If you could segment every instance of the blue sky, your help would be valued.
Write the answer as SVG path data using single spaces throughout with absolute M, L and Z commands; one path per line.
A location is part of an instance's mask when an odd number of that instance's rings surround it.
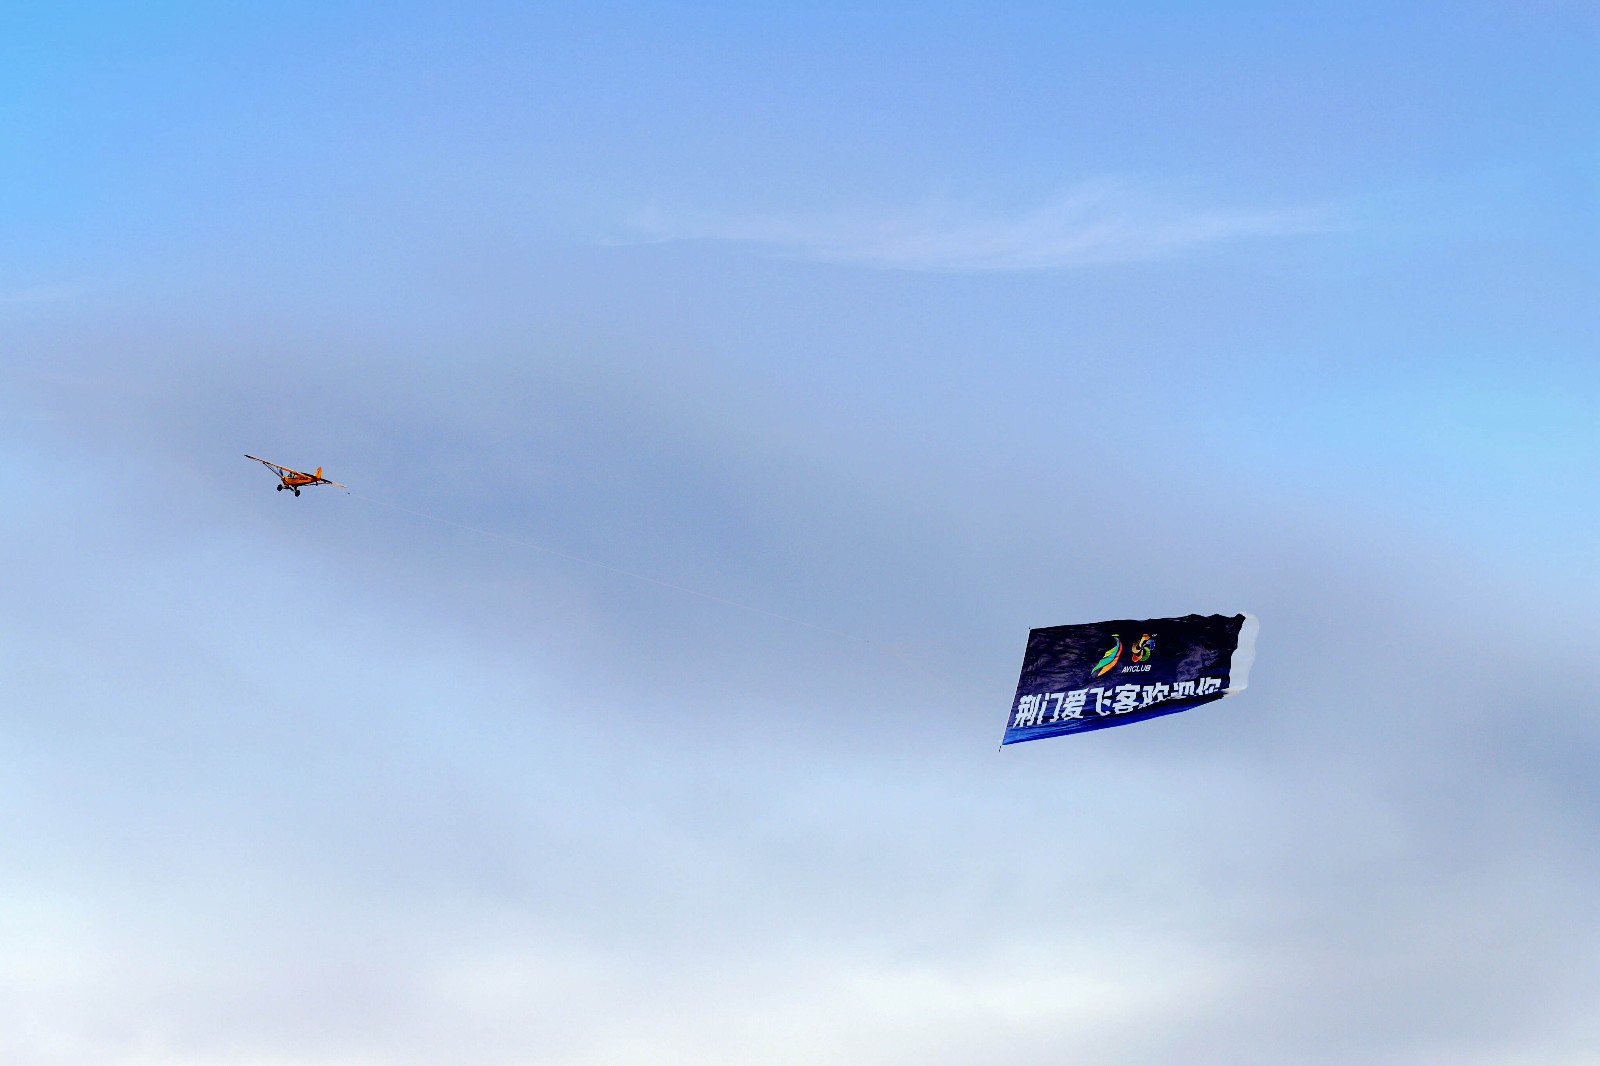
M 0 1058 L 28 1066 L 808 1063 L 1587 1063 L 1596 1044 L 1595 676 L 1598 126 L 1600 20 L 1589 4 L 1331 6 L 587 5 L 19 5 L 0 23 L 0 451 L 8 475 L 0 584 Z M 1136 727 L 995 751 L 1028 628 L 1101 618 L 1241 610 L 1263 619 L 1258 663 L 1243 697 Z M 242 452 L 326 471 L 355 490 L 285 499 Z

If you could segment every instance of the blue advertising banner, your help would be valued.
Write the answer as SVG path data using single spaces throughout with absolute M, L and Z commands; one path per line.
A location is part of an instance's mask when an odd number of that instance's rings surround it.
M 1064 734 L 1121 725 L 1186 710 L 1244 690 L 1253 658 L 1258 622 L 1252 615 L 1241 614 L 1110 621 L 1036 629 L 1030 632 L 1017 691 L 1001 745 L 1012 744 Z

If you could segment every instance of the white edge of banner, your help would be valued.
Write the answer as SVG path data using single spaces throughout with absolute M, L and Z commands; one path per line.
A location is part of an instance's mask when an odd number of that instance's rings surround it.
M 1244 620 L 1240 628 L 1230 667 L 1230 682 L 1226 694 L 1231 695 L 1242 691 L 1247 687 L 1249 674 L 1254 662 L 1256 653 L 1256 640 L 1260 629 L 1258 617 L 1244 611 Z

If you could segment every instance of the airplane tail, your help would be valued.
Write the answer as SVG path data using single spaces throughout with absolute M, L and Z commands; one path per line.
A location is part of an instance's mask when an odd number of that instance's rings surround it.
M 322 468 L 319 466 L 316 470 L 314 477 L 321 478 L 322 472 Z

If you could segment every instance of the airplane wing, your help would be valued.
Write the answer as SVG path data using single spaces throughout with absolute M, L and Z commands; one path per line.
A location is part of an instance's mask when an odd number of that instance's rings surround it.
M 348 486 L 341 483 L 335 482 L 325 478 L 318 477 L 313 484 L 320 485 L 327 485 L 339 487 L 344 487 L 348 489 Z
M 261 463 L 273 470 L 281 477 L 294 474 L 301 474 L 301 476 L 307 476 L 298 471 L 280 465 L 264 459 L 246 453 L 245 457 Z

